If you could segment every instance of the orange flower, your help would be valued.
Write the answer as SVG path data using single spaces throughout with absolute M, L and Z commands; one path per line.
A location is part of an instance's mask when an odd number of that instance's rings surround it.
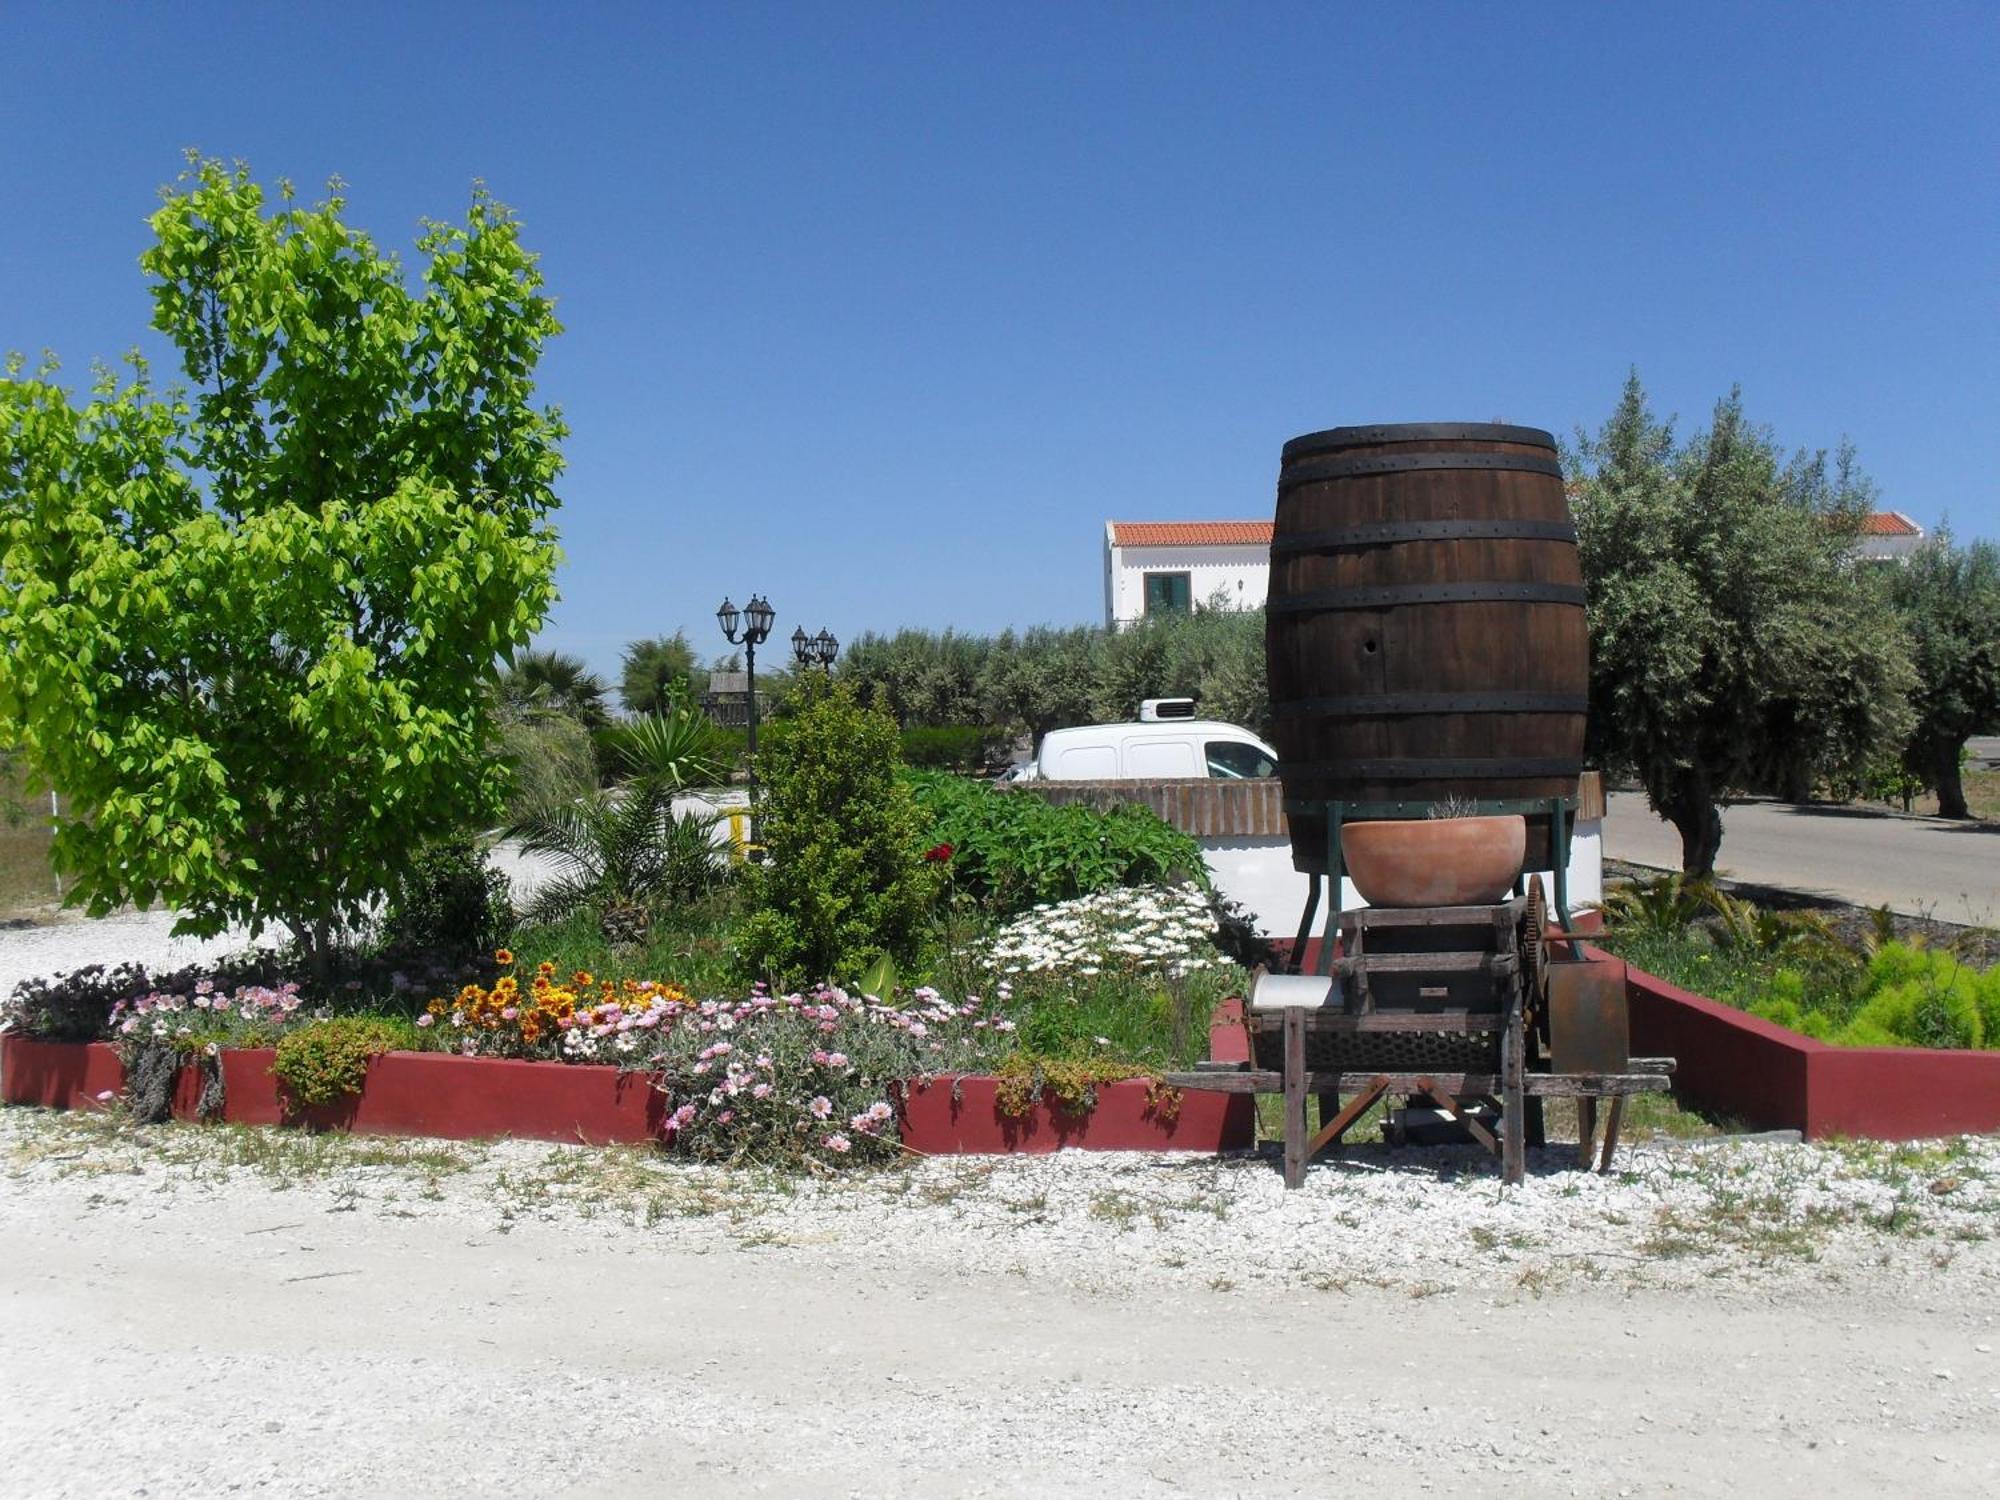
M 510 966 L 516 961 L 510 949 L 500 948 L 494 954 L 496 962 L 503 966 Z

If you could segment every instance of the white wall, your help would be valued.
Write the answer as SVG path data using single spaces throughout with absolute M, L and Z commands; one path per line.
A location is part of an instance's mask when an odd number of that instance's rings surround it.
M 1248 909 L 1260 933 L 1273 938 L 1295 937 L 1308 892 L 1308 877 L 1293 868 L 1289 839 L 1200 838 L 1209 870 L 1219 892 Z M 1568 877 L 1568 897 L 1572 914 L 1602 899 L 1602 820 L 1587 820 L 1575 824 Z M 1343 880 L 1342 911 L 1365 906 L 1350 880 Z M 1326 914 L 1324 893 L 1314 930 L 1322 928 Z M 1544 878 L 1551 901 L 1554 896 L 1553 885 Z
M 1112 547 L 1107 536 L 1105 561 L 1106 623 L 1113 626 L 1130 623 L 1144 616 L 1144 574 L 1151 572 L 1184 572 L 1190 575 L 1191 601 L 1203 606 L 1218 589 L 1227 594 L 1234 608 L 1251 609 L 1263 606 L 1268 589 L 1269 559 L 1266 546 Z

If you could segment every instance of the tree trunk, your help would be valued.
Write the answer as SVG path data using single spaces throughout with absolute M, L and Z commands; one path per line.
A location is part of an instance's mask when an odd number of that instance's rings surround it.
M 1677 785 L 1670 796 L 1658 800 L 1658 809 L 1674 826 L 1681 836 L 1684 874 L 1704 880 L 1712 877 L 1722 837 L 1722 823 L 1713 795 L 1704 778 L 1690 778 Z
M 1936 788 L 1939 805 L 1939 815 L 1946 818 L 1967 819 L 1971 816 L 1965 798 L 1961 775 L 1962 741 L 1938 747 L 1931 770 L 1931 778 Z

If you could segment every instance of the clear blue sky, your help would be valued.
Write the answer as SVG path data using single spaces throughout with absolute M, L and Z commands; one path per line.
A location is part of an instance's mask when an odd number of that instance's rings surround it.
M 2000 535 L 2000 6 L 873 5 L 42 5 L 0 6 L 0 348 L 57 349 L 74 375 L 141 338 L 143 218 L 187 146 L 247 160 L 262 178 L 347 179 L 352 220 L 406 251 L 420 215 L 459 216 L 475 176 L 521 213 L 568 328 L 546 361 L 544 387 L 574 425 L 563 488 L 564 598 L 543 639 L 612 669 L 624 640 L 684 626 L 700 651 L 721 651 L 714 604 L 766 591 L 781 632 L 1097 619 L 1103 520 L 1268 515 L 1282 440 L 1328 424 L 1500 417 L 1562 431 L 1600 421 L 1635 363 L 1662 410 L 1696 423 L 1731 382 L 1791 446 L 1855 441 L 1887 504 L 1967 534 Z

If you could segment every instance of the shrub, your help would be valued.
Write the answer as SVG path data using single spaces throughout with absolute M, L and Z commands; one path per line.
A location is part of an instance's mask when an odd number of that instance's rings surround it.
M 996 1104 L 1003 1114 L 1018 1117 L 1028 1115 L 1038 1103 L 1047 1102 L 1054 1108 L 1074 1116 L 1095 1110 L 1100 1085 L 1150 1076 L 1147 1068 L 1105 1060 L 1046 1055 L 1024 1049 L 1008 1056 L 997 1069 Z M 1181 1097 L 1177 1091 L 1156 1086 L 1149 1096 L 1149 1109 L 1170 1120 L 1178 1114 Z
M 383 942 L 394 949 L 434 955 L 455 963 L 489 952 L 505 938 L 514 920 L 507 875 L 493 867 L 486 851 L 469 838 L 432 844 L 419 854 L 391 892 L 382 924 Z
M 295 1101 L 305 1106 L 323 1106 L 359 1094 L 373 1057 L 392 1050 L 418 1050 L 423 1040 L 410 1024 L 377 1017 L 355 1016 L 316 1021 L 286 1034 L 278 1040 L 272 1072 Z
M 673 1108 L 667 1122 L 673 1145 L 701 1159 L 826 1166 L 889 1158 L 901 1153 L 893 1095 L 903 1083 L 940 1072 L 970 1069 L 1004 1045 L 1011 1022 L 987 1018 L 977 998 L 955 1005 L 929 989 L 918 989 L 901 1009 L 829 986 L 807 994 L 772 995 L 759 985 L 745 1002 L 707 1001 L 657 1033 L 655 1047 L 632 1064 L 654 1074 Z
M 977 770 L 986 763 L 991 749 L 1005 737 L 985 728 L 976 726 L 909 727 L 900 732 L 902 756 L 909 766 L 930 769 L 969 771 Z
M 951 878 L 956 886 L 1005 916 L 1039 903 L 1065 900 L 1115 887 L 1191 880 L 1206 885 L 1206 868 L 1198 843 L 1145 808 L 1128 804 L 1103 813 L 1077 804 L 1055 805 L 1028 791 L 1008 791 L 942 773 L 914 773 L 908 778 L 928 822 L 926 846 L 950 845 Z
M 775 980 L 853 978 L 885 955 L 901 963 L 913 957 L 923 938 L 938 879 L 923 858 L 923 816 L 901 779 L 896 724 L 885 712 L 861 706 L 848 685 L 809 681 L 800 684 L 801 706 L 787 733 L 759 758 L 765 788 L 758 823 L 769 861 L 750 876 L 753 911 L 740 934 L 741 951 L 756 968 Z

